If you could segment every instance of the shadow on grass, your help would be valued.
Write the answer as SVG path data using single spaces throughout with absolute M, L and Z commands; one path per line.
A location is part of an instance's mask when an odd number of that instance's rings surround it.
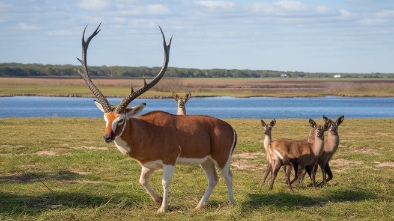
M 0 214 L 1 214 L 13 217 L 23 214 L 33 216 L 46 211 L 60 209 L 62 210 L 66 208 L 91 208 L 98 207 L 109 204 L 116 205 L 116 207 L 122 206 L 128 208 L 133 207 L 137 204 L 141 203 L 141 198 L 139 197 L 128 194 L 124 194 L 116 196 L 99 196 L 92 194 L 87 194 L 79 192 L 78 193 L 70 192 L 54 192 L 36 196 L 23 195 L 4 193 L 0 192 Z
M 4 176 L 0 176 L 0 184 L 5 184 L 20 185 L 40 182 L 51 191 L 44 194 L 38 195 L 32 195 L 12 193 L 7 193 L 0 191 L 0 215 L 4 215 L 8 217 L 17 217 L 23 214 L 23 215 L 34 216 L 43 212 L 51 210 L 62 210 L 68 208 L 91 208 L 98 207 L 109 204 L 109 206 L 124 207 L 128 208 L 136 206 L 142 202 L 141 196 L 133 195 L 129 193 L 120 193 L 109 196 L 100 196 L 94 193 L 80 192 L 59 191 L 50 189 L 45 183 L 49 180 L 59 181 L 61 183 L 64 181 L 77 181 L 81 178 L 80 174 L 69 171 L 62 170 L 52 174 L 38 173 L 33 173 L 17 174 Z
M 40 181 L 41 179 L 48 180 L 54 180 L 61 181 L 68 180 L 66 181 L 74 180 L 78 179 L 80 176 L 79 174 L 69 171 L 65 170 L 61 170 L 56 173 L 51 174 L 43 173 L 30 173 L 16 174 L 4 176 L 0 176 L 0 183 L 28 183 Z
M 288 210 L 289 208 L 310 207 L 320 207 L 324 205 L 329 202 L 352 202 L 363 201 L 367 199 L 375 199 L 378 197 L 371 192 L 364 190 L 342 190 L 330 192 L 330 195 L 325 196 L 311 197 L 298 194 L 285 193 L 253 194 L 248 195 L 249 200 L 243 203 L 242 207 L 244 211 L 247 211 L 260 208 L 266 206 L 274 207 L 279 210 Z

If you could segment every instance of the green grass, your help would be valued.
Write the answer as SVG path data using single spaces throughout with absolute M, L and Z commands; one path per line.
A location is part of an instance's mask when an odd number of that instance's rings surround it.
M 308 178 L 301 184 L 293 185 L 294 193 L 290 192 L 284 182 L 284 175 L 281 171 L 272 190 L 268 190 L 267 184 L 261 184 L 266 162 L 263 145 L 263 134 L 259 119 L 227 119 L 238 132 L 238 143 L 232 159 L 236 205 L 230 206 L 227 201 L 227 190 L 222 177 L 214 190 L 205 209 L 198 211 L 193 210 L 206 189 L 207 181 L 200 167 L 177 166 L 170 188 L 169 203 L 169 212 L 164 214 L 155 213 L 160 206 L 153 202 L 139 183 L 140 167 L 138 163 L 123 155 L 112 144 L 106 144 L 103 140 L 104 120 L 97 119 L 33 118 L 35 119 L 0 119 L 0 129 L 2 136 L 0 147 L 0 220 L 340 220 L 344 219 L 357 220 L 393 220 L 394 164 L 393 142 L 394 132 L 394 119 L 345 119 L 339 130 L 341 138 L 340 147 L 331 164 L 335 178 L 326 187 L 319 189 L 311 189 Z M 296 139 L 304 139 L 309 129 L 308 121 L 299 119 L 277 119 L 277 124 L 273 131 L 273 139 L 286 137 Z M 150 183 L 157 192 L 161 193 L 161 171 L 157 171 L 152 176 Z M 323 119 L 314 119 L 322 124 Z M 322 179 L 319 171 L 318 180 Z

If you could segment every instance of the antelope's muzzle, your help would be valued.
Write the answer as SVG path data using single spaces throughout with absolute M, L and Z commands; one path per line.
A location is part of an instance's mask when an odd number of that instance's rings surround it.
M 113 139 L 111 134 L 107 135 L 109 134 L 105 134 L 104 136 L 104 140 L 106 143 L 110 143 Z

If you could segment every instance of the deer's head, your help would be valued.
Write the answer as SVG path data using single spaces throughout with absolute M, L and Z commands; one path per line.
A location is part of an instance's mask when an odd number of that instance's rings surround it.
M 307 138 L 307 140 L 310 144 L 311 143 L 315 142 L 315 139 L 318 138 L 322 140 L 324 140 L 324 132 L 328 130 L 330 123 L 328 122 L 324 122 L 326 123 L 322 126 L 323 125 L 317 125 L 315 121 L 313 119 L 309 119 L 309 123 L 312 128 Z
M 271 132 L 273 127 L 275 126 L 276 122 L 276 120 L 274 119 L 269 123 L 271 124 L 267 124 L 262 120 L 261 119 L 261 123 L 264 129 L 264 134 L 270 136 L 271 136 Z
M 110 105 L 107 99 L 95 85 L 91 80 L 89 76 L 87 64 L 87 50 L 90 42 L 100 31 L 100 24 L 93 33 L 92 33 L 85 42 L 85 36 L 86 26 L 83 32 L 82 39 L 82 59 L 76 58 L 81 62 L 82 66 L 82 71 L 77 71 L 82 77 L 89 88 L 99 101 L 95 101 L 96 106 L 104 113 L 104 118 L 106 122 L 106 127 L 104 137 L 105 142 L 110 142 L 114 140 L 116 136 L 119 136 L 122 132 L 122 130 L 126 125 L 127 120 L 131 117 L 137 114 L 142 111 L 146 104 L 141 104 L 134 107 L 128 107 L 129 103 L 151 88 L 160 81 L 164 74 L 168 66 L 169 59 L 169 55 L 172 38 L 171 36 L 169 43 L 167 44 L 162 30 L 159 25 L 163 40 L 164 52 L 164 62 L 162 67 L 160 71 L 156 76 L 148 85 L 144 79 L 144 85 L 135 91 L 131 88 L 131 93 L 127 96 L 116 106 Z
M 333 120 L 327 118 L 327 117 L 323 115 L 323 118 L 326 123 L 328 122 L 329 123 L 329 127 L 328 129 L 329 133 L 333 134 L 334 135 L 338 136 L 338 126 L 342 123 L 344 119 L 344 115 L 343 115 L 339 117 L 334 121 L 331 121 Z
M 186 103 L 191 97 L 191 93 L 189 92 L 184 96 L 186 97 L 181 98 L 179 95 L 174 92 L 173 93 L 172 95 L 173 97 L 177 103 L 179 108 L 184 108 Z

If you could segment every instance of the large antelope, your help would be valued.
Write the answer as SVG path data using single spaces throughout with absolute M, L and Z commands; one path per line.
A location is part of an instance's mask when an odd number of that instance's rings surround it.
M 271 172 L 272 172 L 271 164 L 272 154 L 274 154 L 269 151 L 271 150 L 269 147 L 271 143 L 272 139 L 272 134 L 271 136 L 272 129 L 275 125 L 276 124 L 276 120 L 274 119 L 268 124 L 267 124 L 263 121 L 265 120 L 261 120 L 261 123 L 264 129 L 264 147 L 266 152 L 267 166 L 266 171 L 264 177 L 263 183 L 265 183 L 266 179 Z
M 164 54 L 164 64 L 155 78 L 148 85 L 144 80 L 144 85 L 124 98 L 117 106 L 111 106 L 108 101 L 91 80 L 88 73 L 86 58 L 88 46 L 93 37 L 99 33 L 100 24 L 85 42 L 85 27 L 82 37 L 82 59 L 77 59 L 81 62 L 83 71 L 79 73 L 98 100 L 94 102 L 103 113 L 106 124 L 103 140 L 108 143 L 113 141 L 120 152 L 138 161 L 142 168 L 139 181 L 154 201 L 162 204 L 158 212 L 165 212 L 168 208 L 168 196 L 170 183 L 176 164 L 201 165 L 208 179 L 208 186 L 196 208 L 202 208 L 205 204 L 218 181 L 218 176 L 214 166 L 219 168 L 225 179 L 230 203 L 234 203 L 232 184 L 232 174 L 230 170 L 230 161 L 232 153 L 236 145 L 237 138 L 236 133 L 231 125 L 222 120 L 207 116 L 178 116 L 160 111 L 153 111 L 138 117 L 133 117 L 144 108 L 146 104 L 141 104 L 134 107 L 127 107 L 130 102 L 154 86 L 163 76 L 168 65 L 170 48 L 172 37 L 167 45 L 163 32 L 159 26 L 163 38 Z M 155 193 L 148 183 L 150 175 L 157 169 L 163 169 L 162 183 L 163 189 L 163 198 Z
M 183 98 L 178 95 L 174 91 L 172 95 L 173 97 L 177 103 L 178 107 L 177 111 L 177 115 L 186 115 L 186 106 L 185 106 L 187 101 L 191 98 L 191 94 L 189 91 Z
M 323 126 L 316 124 L 314 120 L 310 119 L 309 118 L 309 122 L 312 128 L 309 134 L 308 141 L 301 140 L 299 141 L 294 140 L 282 139 L 272 141 L 270 147 L 274 157 L 271 161 L 273 165 L 272 166 L 272 177 L 270 185 L 270 189 L 272 189 L 274 181 L 276 177 L 279 170 L 283 163 L 283 159 L 286 155 L 291 158 L 293 163 L 298 166 L 298 170 L 296 167 L 296 173 L 294 178 L 288 185 L 291 190 L 291 184 L 301 175 L 300 173 L 304 170 L 307 165 L 313 168 L 317 161 L 318 157 L 322 154 L 324 145 L 324 133 L 328 127 L 328 122 Z M 316 188 L 315 178 L 315 174 L 312 169 L 311 174 L 313 185 Z M 286 167 L 286 177 L 288 171 Z
M 329 123 L 328 134 L 327 139 L 324 144 L 324 148 L 322 153 L 320 157 L 318 159 L 318 164 L 314 166 L 314 171 L 316 174 L 317 168 L 318 165 L 321 168 L 323 181 L 322 182 L 318 184 L 318 186 L 322 186 L 326 185 L 328 181 L 330 181 L 333 177 L 333 175 L 331 169 L 329 165 L 329 162 L 335 153 L 339 145 L 339 143 L 338 126 L 342 123 L 344 119 L 344 115 L 343 115 L 339 117 L 334 121 L 330 119 L 323 115 L 323 118 L 326 123 Z M 308 174 L 311 174 L 310 168 L 307 167 Z M 328 179 L 327 177 L 328 174 Z

